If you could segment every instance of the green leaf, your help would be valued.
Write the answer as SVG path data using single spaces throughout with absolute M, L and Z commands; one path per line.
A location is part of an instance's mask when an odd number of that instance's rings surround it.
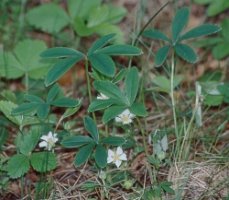
M 74 20 L 73 26 L 74 30 L 77 34 L 78 35 L 81 37 L 84 37 L 92 35 L 94 32 L 95 34 L 95 30 L 97 27 L 98 26 L 94 27 L 90 27 L 92 28 L 87 27 L 86 23 L 82 18 L 76 17 Z
M 224 39 L 228 42 L 229 42 L 229 17 L 225 19 L 221 22 L 222 31 L 222 35 Z
M 45 103 L 41 103 L 43 104 L 39 104 L 37 108 L 37 116 L 41 119 L 46 119 L 49 113 L 50 109 L 50 108 L 49 104 Z
M 113 40 L 115 35 L 116 34 L 111 33 L 113 34 L 109 34 L 102 37 L 94 42 L 88 52 L 88 56 L 89 56 L 97 50 L 103 47 Z
M 176 12 L 174 19 L 173 17 L 172 26 L 172 37 L 174 42 L 176 43 L 177 39 L 178 39 L 180 34 L 187 24 L 189 19 L 189 9 L 185 7 L 180 9 Z
M 93 68 L 100 72 L 102 74 L 109 77 L 113 77 L 115 74 L 115 64 L 110 56 L 103 54 L 92 54 L 89 56 L 89 60 Z
M 229 43 L 221 43 L 217 45 L 213 48 L 212 54 L 213 53 L 214 58 L 219 59 L 217 60 L 223 59 L 229 55 Z
M 0 127 L 0 153 L 2 151 L 2 147 L 8 138 L 9 135 L 7 129 L 4 127 Z
M 89 117 L 89 116 L 85 116 L 87 117 L 84 117 L 84 126 L 86 130 L 87 130 L 95 141 L 97 143 L 98 143 L 99 137 L 99 133 L 96 125 L 92 118 Z
M 143 32 L 143 36 L 153 39 L 161 40 L 165 41 L 170 42 L 170 39 L 164 34 L 160 31 L 155 29 L 149 29 Z
M 50 104 L 57 107 L 75 107 L 79 105 L 80 103 L 80 101 L 78 100 L 68 98 L 64 97 L 60 97 L 62 98 L 59 98 L 51 102 Z
M 13 109 L 11 114 L 14 115 L 21 115 L 28 114 L 32 112 L 36 111 L 39 105 L 38 103 L 34 102 L 30 103 L 24 103 L 18 106 L 17 108 Z
M 91 143 L 86 145 L 82 147 L 81 147 L 75 158 L 74 163 L 77 167 L 78 167 L 85 163 L 88 159 L 91 154 L 93 150 L 95 145 L 94 143 Z
M 62 119 L 64 119 L 73 115 L 79 110 L 81 106 L 81 102 L 79 102 L 79 104 L 75 107 L 66 109 L 66 110 L 62 116 Z
M 62 76 L 73 66 L 82 59 L 82 56 L 77 56 L 79 57 L 70 57 L 62 60 L 55 64 L 48 73 L 46 78 L 45 81 L 45 85 L 48 86 L 52 84 L 56 81 Z
M 31 131 L 27 133 L 23 134 L 19 134 L 17 138 L 17 146 L 20 152 L 21 153 L 28 156 L 28 154 L 29 156 L 37 144 L 40 138 L 40 132 L 36 131 L 32 130 L 34 131 Z
M 121 69 L 115 76 L 112 81 L 114 84 L 118 83 L 120 81 L 125 77 L 128 70 L 125 68 L 123 69 Z
M 125 96 L 123 94 L 117 86 L 109 81 L 95 81 L 94 84 L 94 88 L 101 93 L 112 99 L 116 100 L 116 103 L 124 104 L 129 103 L 126 100 Z
M 57 164 L 57 162 L 56 155 L 54 153 L 50 152 L 37 152 L 32 154 L 30 159 L 32 167 L 37 171 L 40 172 L 45 172 L 50 171 L 56 168 Z
M 186 61 L 192 63 L 196 63 L 197 61 L 197 56 L 193 49 L 187 45 L 183 44 L 178 43 L 180 44 L 175 45 L 175 50 L 176 54 Z
M 46 99 L 48 103 L 49 103 L 55 99 L 58 95 L 60 92 L 60 86 L 59 88 L 58 84 L 54 84 L 56 85 L 53 85 L 49 91 Z
M 118 115 L 122 113 L 125 109 L 127 107 L 123 106 L 112 106 L 108 108 L 107 108 L 104 113 L 102 120 L 104 124 L 105 124 L 114 118 Z
M 108 22 L 114 24 L 119 23 L 127 13 L 127 9 L 126 11 L 125 7 L 117 7 L 113 5 L 108 5 L 109 10 L 109 14 L 106 20 L 106 22 Z
M 82 136 L 78 135 L 80 136 L 70 136 L 64 139 L 64 141 L 63 139 L 61 143 L 64 147 L 69 148 L 74 148 L 79 147 L 83 145 L 88 144 L 93 142 L 92 138 L 91 138 L 87 136 Z
M 130 110 L 130 112 L 137 116 L 146 117 L 148 114 L 145 107 L 143 103 L 135 103 L 129 108 Z
M 212 1 L 210 5 L 207 10 L 207 12 L 208 16 L 212 16 L 211 17 L 216 15 L 220 13 L 229 8 L 229 1 L 227 0 L 214 1 L 216 0 Z
M 180 37 L 179 41 L 190 39 L 196 38 L 199 37 L 213 34 L 218 32 L 222 29 L 220 27 L 212 24 L 205 24 L 201 25 L 192 29 L 184 34 Z
M 53 3 L 48 3 L 37 6 L 31 9 L 28 10 L 30 11 L 26 14 L 26 18 L 30 25 L 31 25 L 45 32 L 52 33 L 57 33 L 62 30 L 65 26 L 69 24 L 70 21 L 68 16 L 66 12 L 59 6 Z
M 25 96 L 24 94 L 24 99 L 31 102 L 38 103 L 44 103 L 43 99 L 42 99 L 39 97 L 34 95 L 26 94 Z
M 138 69 L 136 67 L 132 67 L 132 68 L 128 70 L 125 81 L 125 90 L 124 90 L 129 102 L 129 105 L 132 105 L 136 98 L 138 91 L 139 86 L 139 82 Z
M 123 45 L 119 44 L 121 45 L 111 45 L 95 51 L 95 53 L 102 54 L 104 54 L 114 56 L 120 55 L 133 56 L 140 55 L 142 54 L 142 50 L 136 47 L 129 45 Z
M 95 160 L 97 165 L 101 168 L 102 168 L 106 167 L 107 163 L 107 150 L 101 145 L 97 145 L 95 152 Z
M 157 66 L 161 66 L 165 61 L 168 55 L 170 48 L 170 46 L 168 45 L 166 45 L 164 46 L 157 51 L 155 57 L 155 63 Z
M 22 176 L 27 172 L 28 172 L 30 166 L 29 162 L 29 158 L 26 156 L 21 154 L 17 154 L 13 156 L 9 159 L 7 166 L 7 170 L 8 174 L 11 178 L 18 178 Z
M 92 112 L 105 109 L 115 103 L 115 100 L 109 99 L 103 100 L 97 99 L 93 101 L 92 102 L 89 106 L 88 111 L 88 112 Z
M 101 140 L 102 145 L 103 144 L 115 146 L 121 146 L 125 143 L 125 139 L 122 137 L 111 136 L 107 137 Z
M 5 52 L 0 53 L 0 76 L 2 76 L 8 78 L 18 78 L 25 75 L 26 74 L 31 78 L 36 79 L 43 78 L 51 66 L 51 63 L 47 63 L 41 62 L 40 57 L 40 53 L 46 49 L 46 45 L 43 41 L 37 40 L 31 40 L 27 39 L 17 43 L 17 44 L 13 51 L 14 52 L 9 53 Z
M 79 57 L 83 58 L 84 56 L 85 55 L 80 52 L 76 50 L 71 48 L 61 47 L 53 47 L 55 48 L 50 48 L 42 52 L 40 55 L 42 58 L 56 58 L 73 57 Z

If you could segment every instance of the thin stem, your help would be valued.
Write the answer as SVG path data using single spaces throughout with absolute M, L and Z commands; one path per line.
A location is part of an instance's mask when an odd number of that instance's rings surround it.
M 86 73 L 87 87 L 89 100 L 90 104 L 92 102 L 92 98 L 91 89 L 90 81 L 89 72 L 88 60 L 86 57 L 85 62 Z M 96 118 L 94 112 L 92 113 L 94 121 L 96 122 Z
M 136 118 L 138 123 L 139 128 L 141 132 L 143 139 L 143 143 L 145 151 L 147 158 L 149 155 L 148 150 L 146 142 L 146 138 L 145 131 L 142 126 L 141 122 L 140 122 L 139 118 Z
M 26 93 L 28 93 L 29 87 L 29 79 L 27 71 L 25 74 L 25 85 Z
M 175 68 L 174 53 L 172 55 L 171 71 L 171 78 L 170 82 L 171 80 L 170 84 L 171 88 L 170 86 L 170 94 L 172 106 L 173 118 L 174 122 L 176 139 L 179 140 L 178 130 L 177 123 L 176 108 L 176 104 L 174 96 L 174 80 Z

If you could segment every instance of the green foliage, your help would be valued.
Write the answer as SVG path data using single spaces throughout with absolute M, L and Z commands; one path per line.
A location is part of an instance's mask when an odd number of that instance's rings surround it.
M 0 127 L 0 151 L 2 151 L 2 147 L 8 138 L 8 133 L 5 127 Z
M 226 0 L 221 0 L 217 1 L 213 0 L 194 0 L 194 2 L 202 5 L 209 5 L 207 11 L 207 15 L 212 17 L 213 16 L 217 15 L 226 10 L 229 8 L 229 2 Z
M 107 152 L 107 150 L 103 146 L 99 144 L 99 145 L 96 146 L 95 153 L 95 159 L 96 163 L 100 168 L 104 168 L 107 164 L 107 155 L 108 157 Z
M 183 34 L 182 33 L 189 20 L 189 12 L 188 8 L 180 8 L 176 13 L 173 19 L 172 24 L 172 39 L 168 39 L 168 37 L 159 31 L 155 29 L 153 29 L 147 30 L 143 32 L 143 36 L 153 39 L 157 39 L 163 41 L 168 44 L 166 45 L 161 48 L 156 52 L 155 61 L 156 66 L 161 66 L 165 61 L 168 55 L 170 49 L 173 49 L 178 56 L 184 60 L 188 62 L 193 63 L 197 62 L 197 56 L 194 50 L 189 46 L 181 43 L 184 40 L 190 39 L 194 39 L 198 37 L 210 35 L 216 33 L 220 31 L 220 29 L 218 26 L 210 24 L 204 24 L 195 28 L 194 28 Z
M 41 62 L 39 57 L 40 53 L 46 49 L 46 45 L 43 41 L 37 40 L 31 40 L 27 39 L 22 41 L 18 43 L 12 52 L 8 52 L 0 51 L 0 77 L 4 77 L 8 79 L 15 79 L 26 75 L 30 77 L 31 78 L 36 79 L 43 78 L 45 74 L 46 74 L 50 67 L 50 63 L 45 63 Z
M 77 166 L 80 166 L 86 162 L 91 154 L 95 146 L 95 144 L 94 143 L 90 143 L 86 145 L 81 148 L 80 149 L 75 158 L 74 164 Z
M 91 136 L 94 140 L 97 144 L 99 140 L 99 133 L 96 125 L 94 121 L 90 117 L 86 116 L 84 119 L 84 125 L 85 129 L 89 132 Z
M 26 15 L 26 20 L 27 18 L 28 23 L 36 28 L 49 33 L 53 33 L 52 34 L 60 32 L 63 28 L 69 24 L 70 20 L 66 12 L 59 6 L 53 3 L 46 3 L 31 9 L 29 11 Z

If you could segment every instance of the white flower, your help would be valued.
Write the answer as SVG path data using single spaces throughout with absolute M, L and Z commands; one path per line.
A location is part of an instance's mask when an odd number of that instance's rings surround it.
M 113 151 L 109 149 L 108 152 L 108 154 L 107 163 L 111 163 L 113 162 L 117 167 L 118 169 L 120 165 L 121 165 L 122 161 L 126 161 L 127 160 L 127 156 L 126 155 L 123 151 L 121 147 L 118 147 L 116 151 Z
M 136 116 L 130 112 L 129 109 L 125 109 L 127 110 L 124 110 L 121 114 L 116 117 L 115 116 L 115 121 L 118 122 L 122 122 L 124 124 L 129 124 L 133 121 L 131 120 Z
M 49 135 L 44 135 L 39 139 L 43 140 L 43 141 L 39 143 L 39 147 L 41 148 L 45 147 L 46 149 L 50 151 L 55 145 L 55 144 L 58 140 L 57 135 L 55 132 L 54 135 L 51 131 L 47 134 Z
M 108 97 L 102 93 L 99 93 L 101 94 L 97 96 L 97 99 L 102 100 L 106 100 L 110 98 Z

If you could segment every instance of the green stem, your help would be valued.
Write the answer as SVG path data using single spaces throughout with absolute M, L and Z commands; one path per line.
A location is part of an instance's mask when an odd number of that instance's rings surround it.
M 25 73 L 25 85 L 26 93 L 28 93 L 29 87 L 29 80 L 28 73 Z
M 86 57 L 85 62 L 86 73 L 87 87 L 89 100 L 90 104 L 92 101 L 91 86 L 90 84 L 89 69 L 88 60 Z M 96 122 L 96 118 L 94 112 L 92 113 L 94 121 Z
M 176 104 L 174 96 L 174 80 L 175 68 L 174 53 L 172 55 L 171 71 L 171 78 L 170 82 L 171 80 L 170 84 L 171 88 L 170 86 L 170 92 L 172 107 L 173 116 L 175 132 L 176 138 L 178 141 L 179 143 L 179 137 L 177 123 L 176 108 Z

